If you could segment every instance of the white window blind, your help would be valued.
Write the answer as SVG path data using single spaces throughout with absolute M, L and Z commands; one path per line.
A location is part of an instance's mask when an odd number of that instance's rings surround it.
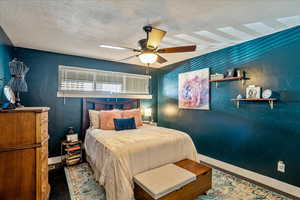
M 59 75 L 58 92 L 57 97 L 100 97 L 123 98 L 144 98 L 148 99 L 153 97 L 149 93 L 149 85 L 151 76 L 118 72 L 114 72 L 101 70 L 89 69 L 77 67 L 59 66 Z

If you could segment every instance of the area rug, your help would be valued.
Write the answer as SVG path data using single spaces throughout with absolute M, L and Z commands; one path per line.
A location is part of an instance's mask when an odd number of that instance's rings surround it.
M 291 200 L 288 198 L 263 188 L 252 183 L 246 181 L 234 176 L 225 173 L 218 170 L 213 169 L 212 184 L 212 189 L 207 192 L 207 195 L 202 195 L 197 198 L 197 200 Z M 82 164 L 70 167 L 65 167 L 65 172 L 67 180 L 70 193 L 71 200 L 106 200 L 104 188 L 94 181 L 93 176 L 91 169 L 87 163 L 82 163 Z

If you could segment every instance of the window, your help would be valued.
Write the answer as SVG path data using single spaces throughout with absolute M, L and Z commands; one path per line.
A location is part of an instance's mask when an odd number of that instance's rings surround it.
M 59 70 L 58 97 L 100 97 L 123 98 L 144 98 L 148 99 L 153 97 L 149 93 L 149 84 L 151 76 L 118 72 L 105 71 L 101 70 L 88 69 L 84 68 L 63 66 L 59 66 Z

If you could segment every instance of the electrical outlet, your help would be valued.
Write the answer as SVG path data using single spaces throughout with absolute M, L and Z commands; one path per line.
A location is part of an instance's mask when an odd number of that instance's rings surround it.
M 277 171 L 284 173 L 285 173 L 285 163 L 282 161 L 278 161 L 277 167 Z

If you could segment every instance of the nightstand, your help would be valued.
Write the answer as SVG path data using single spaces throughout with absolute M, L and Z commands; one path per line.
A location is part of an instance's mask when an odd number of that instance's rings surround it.
M 68 166 L 77 164 L 82 162 L 82 141 L 78 140 L 79 141 L 71 141 L 73 142 L 63 141 L 61 144 L 61 155 L 63 159 L 62 158 L 62 163 Z

